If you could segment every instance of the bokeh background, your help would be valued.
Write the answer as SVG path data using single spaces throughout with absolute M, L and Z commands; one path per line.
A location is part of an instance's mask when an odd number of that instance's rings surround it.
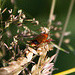
M 29 24 L 28 27 L 37 32 L 39 32 L 36 30 L 40 28 L 39 27 L 43 26 L 47 26 L 48 22 L 49 15 L 50 11 L 51 5 L 52 0 L 16 0 L 15 3 L 15 8 L 14 7 L 13 3 L 12 5 L 10 1 L 11 0 L 5 0 L 4 5 L 3 3 L 3 8 L 7 7 L 7 9 L 11 9 L 12 8 L 17 10 L 14 11 L 14 14 L 16 14 L 16 12 L 18 9 L 22 9 L 24 13 L 25 13 L 28 18 L 34 18 L 39 21 L 40 24 L 38 26 L 34 26 L 33 28 L 33 26 Z M 73 51 L 70 50 L 67 45 L 63 43 L 62 45 L 62 49 L 63 48 L 69 51 L 71 53 L 67 54 L 61 51 L 60 51 L 59 55 L 55 64 L 55 67 L 59 69 L 53 72 L 56 73 L 72 68 L 75 67 L 75 2 L 73 8 L 73 9 L 71 14 L 67 29 L 66 31 L 71 31 L 71 35 L 70 35 L 66 37 L 63 37 L 65 38 L 63 39 L 68 38 L 71 40 L 69 44 L 69 45 L 73 47 Z M 68 10 L 71 0 L 56 0 L 56 3 L 54 13 L 56 16 L 55 22 L 57 21 L 61 21 L 62 23 L 62 27 L 63 27 L 65 22 L 68 11 Z M 13 26 L 15 28 L 11 29 L 13 28 L 11 26 L 10 30 L 12 29 L 12 33 L 14 36 L 17 28 Z M 4 18 L 7 19 L 9 15 L 7 12 L 4 14 Z M 56 42 L 57 45 L 59 41 L 59 39 L 57 39 L 53 36 L 52 36 L 53 38 Z M 11 40 L 5 38 L 7 42 L 10 42 Z M 71 73 L 73 74 L 68 74 L 71 75 L 75 75 L 75 73 Z

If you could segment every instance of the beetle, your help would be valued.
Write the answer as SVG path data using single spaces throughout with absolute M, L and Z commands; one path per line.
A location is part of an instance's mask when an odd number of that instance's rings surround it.
M 40 44 L 47 42 L 53 41 L 51 40 L 53 39 L 48 39 L 47 41 L 48 35 L 47 33 L 40 33 L 40 34 L 36 36 L 33 40 L 31 40 L 30 46 L 34 47 L 39 45 Z

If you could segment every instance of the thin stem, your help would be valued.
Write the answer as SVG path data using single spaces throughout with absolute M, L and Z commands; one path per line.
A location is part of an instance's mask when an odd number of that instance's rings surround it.
M 0 1 L 0 9 L 1 7 L 1 0 Z
M 16 14 L 16 12 L 18 8 L 16 4 L 16 1 L 15 0 L 13 6 L 14 4 L 14 9 L 13 14 Z
M 49 20 L 48 27 L 50 31 L 50 27 L 52 23 L 52 17 L 54 12 L 55 4 L 56 0 L 52 0 L 51 11 L 50 9 Z
M 70 6 L 68 12 L 65 22 L 63 30 L 59 43 L 59 46 L 60 48 L 64 37 L 64 34 L 67 28 L 70 17 L 74 3 L 74 0 L 71 0 Z M 55 63 L 58 56 L 59 50 L 58 48 L 56 52 L 57 55 L 54 60 L 54 64 Z
M 74 0 L 71 0 L 71 1 L 68 12 L 65 22 L 63 30 L 59 43 L 59 46 L 60 48 L 64 37 L 64 34 L 68 25 L 68 24 L 72 10 L 74 4 Z M 59 49 L 57 49 L 56 54 L 56 56 L 54 60 L 54 64 L 56 61 L 59 53 Z M 53 68 L 50 70 L 53 72 Z M 50 74 L 51 75 L 52 75 L 52 73 Z
M 2 3 L 1 8 L 3 8 L 7 0 L 4 0 Z
M 0 1 L 0 24 L 1 24 L 0 28 L 2 31 L 2 16 L 1 9 L 2 11 L 1 4 L 1 0 Z

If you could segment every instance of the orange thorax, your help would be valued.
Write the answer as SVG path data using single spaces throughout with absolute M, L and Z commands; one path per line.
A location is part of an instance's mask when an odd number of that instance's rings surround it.
M 42 34 L 40 34 L 35 38 L 32 40 L 31 45 L 31 46 L 35 46 L 39 44 L 43 43 L 47 40 L 48 34 L 40 33 Z

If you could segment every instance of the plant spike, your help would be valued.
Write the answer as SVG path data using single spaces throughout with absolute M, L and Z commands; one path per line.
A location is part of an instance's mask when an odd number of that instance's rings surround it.
M 69 52 L 60 47 L 54 43 L 52 42 L 49 43 L 53 44 L 53 46 L 66 53 L 69 54 Z

